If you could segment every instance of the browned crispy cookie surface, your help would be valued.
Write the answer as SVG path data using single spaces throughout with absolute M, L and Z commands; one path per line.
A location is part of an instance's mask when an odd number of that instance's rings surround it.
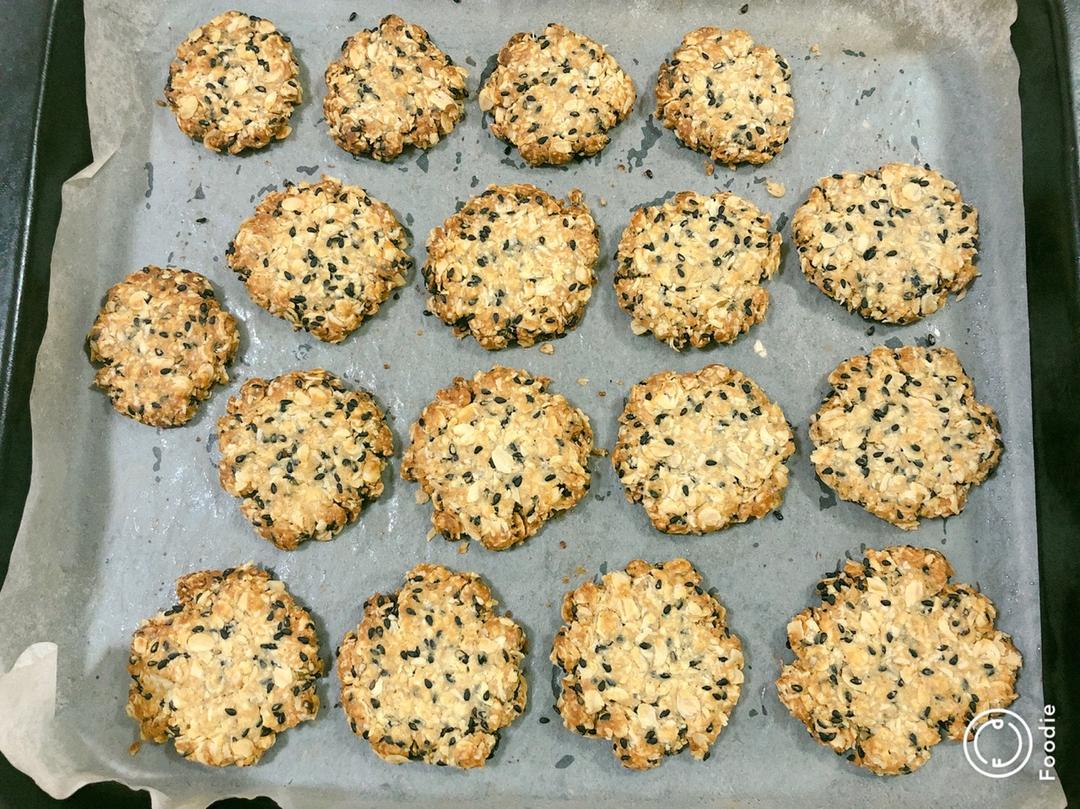
M 570 192 L 568 199 L 562 201 L 530 184 L 491 186 L 430 233 L 423 273 L 429 293 L 428 309 L 453 328 L 459 338 L 470 334 L 486 349 L 500 349 L 514 343 L 527 347 L 540 340 L 561 335 L 580 322 L 596 281 L 594 270 L 599 254 L 598 228 L 577 189 Z
M 788 139 L 794 111 L 790 85 L 791 71 L 786 61 L 771 48 L 756 44 L 748 33 L 742 30 L 705 27 L 687 33 L 674 53 L 660 68 L 656 85 L 657 116 L 686 146 L 706 153 L 720 163 L 731 165 L 742 163 L 761 164 L 770 160 L 781 151 Z
M 819 477 L 843 499 L 858 503 L 876 516 L 908 531 L 918 527 L 919 519 L 954 515 L 962 512 L 971 488 L 983 482 L 998 465 L 1003 449 L 998 420 L 994 410 L 976 400 L 974 384 L 950 348 L 925 349 L 907 346 L 895 350 L 883 347 L 842 362 L 828 377 L 832 390 L 810 422 L 809 434 L 814 447 L 811 457 Z
M 762 283 L 776 274 L 780 260 L 780 235 L 770 231 L 770 217 L 748 201 L 728 192 L 706 195 L 685 191 L 660 205 L 637 209 L 619 242 L 614 282 L 618 303 L 631 317 L 634 334 L 650 333 L 678 350 L 688 345 L 703 347 L 714 341 L 728 343 L 764 319 L 770 298 Z
M 633 82 L 602 45 L 559 24 L 549 24 L 540 35 L 526 32 L 515 34 L 499 52 L 497 65 L 480 90 L 480 108 L 491 115 L 490 129 L 494 135 L 514 145 L 529 165 L 565 164 L 577 156 L 591 156 L 602 150 L 609 141 L 609 131 L 630 114 L 636 98 Z
M 975 266 L 979 244 L 977 210 L 963 200 L 955 184 L 929 168 L 895 162 L 865 173 L 834 174 L 819 181 L 792 219 L 791 229 L 805 276 L 825 294 L 868 319 L 901 324 L 914 322 L 942 308 L 950 294 L 961 295 L 978 274 Z
M 547 392 L 550 379 L 519 370 L 497 366 L 486 372 L 478 372 L 470 381 L 458 376 L 450 387 L 440 390 L 410 429 L 410 442 L 402 461 L 402 477 L 419 482 L 423 495 L 432 499 L 434 530 L 453 540 L 470 537 L 492 550 L 503 550 L 535 534 L 548 518 L 577 504 L 589 486 L 588 458 L 592 447 L 592 431 L 587 417 L 560 395 Z
M 464 100 L 467 96 L 465 69 L 458 66 L 432 42 L 426 30 L 395 15 L 387 15 L 376 28 L 359 32 L 343 43 L 340 57 L 327 68 L 325 78 L 328 90 L 324 102 L 324 114 L 334 140 L 344 149 L 356 155 L 368 155 L 382 161 L 394 160 L 409 144 L 424 149 L 431 147 L 452 130 L 464 113 Z
M 230 10 L 192 31 L 178 47 L 165 88 L 165 97 L 182 131 L 211 150 L 236 154 L 246 149 L 258 149 L 291 133 L 289 121 L 294 108 L 302 99 L 298 67 L 289 38 L 280 33 L 269 20 Z
M 367 740 L 378 756 L 391 763 L 414 761 L 465 768 L 481 767 L 494 752 L 502 731 L 525 710 L 527 687 L 522 667 L 526 638 L 519 624 L 495 611 L 497 604 L 485 582 L 476 574 L 455 572 L 439 565 L 421 564 L 406 573 L 404 586 L 396 593 L 375 595 L 365 602 L 361 624 L 342 639 L 338 659 L 342 706 L 354 732 Z
M 618 437 L 611 460 L 631 502 L 641 502 L 655 528 L 670 534 L 706 533 L 762 516 L 780 505 L 789 478 L 785 462 L 794 450 L 793 434 L 781 409 L 745 374 L 715 363 L 696 372 L 678 373 L 669 371 L 657 373 L 632 388 L 620 420 Z
M 969 585 L 949 583 L 953 570 L 946 558 L 936 551 L 897 545 L 880 551 L 869 549 L 861 561 L 847 561 L 840 570 L 816 586 L 823 603 L 797 614 L 786 629 L 795 660 L 784 666 L 776 685 L 781 700 L 819 742 L 878 775 L 909 773 L 924 765 L 942 736 L 961 741 L 969 722 L 982 710 L 1006 707 L 1016 699 L 1015 684 L 1022 660 L 1010 637 L 995 628 L 996 609 L 988 598 Z
M 320 705 L 315 685 L 324 668 L 311 615 L 295 602 L 282 583 L 257 567 L 245 565 L 224 571 L 202 571 L 186 575 L 177 581 L 179 604 L 141 623 L 133 636 L 127 670 L 132 678 L 126 712 L 140 724 L 141 738 L 161 744 L 171 739 L 179 755 L 209 766 L 246 766 L 256 763 L 275 742 L 278 734 L 316 716 Z
M 396 288 L 403 286 L 412 261 L 405 251 L 408 238 L 391 208 L 358 186 L 346 185 L 328 176 L 319 182 L 292 185 L 268 195 L 259 203 L 254 215 L 242 223 L 226 254 L 230 266 L 242 278 L 255 302 L 273 314 L 329 343 L 341 342 L 368 317 L 373 315 Z
M 556 636 L 550 659 L 564 671 L 557 706 L 567 727 L 585 736 L 610 740 L 615 757 L 625 768 L 650 769 L 688 746 L 695 759 L 706 759 L 738 700 L 743 679 L 743 657 L 740 639 L 726 627 L 724 606 L 701 588 L 701 576 L 686 559 L 675 559 L 655 566 L 636 559 L 623 571 L 609 572 L 598 582 L 587 582 L 565 596 L 562 606 L 563 625 Z
M 288 372 L 271 380 L 252 378 L 228 402 L 226 414 L 219 419 L 220 479 L 225 491 L 241 499 L 241 511 L 251 522 L 258 533 L 279 547 L 290 551 L 307 539 L 328 540 L 359 516 L 366 503 L 383 493 L 382 472 L 392 452 L 392 437 L 384 416 L 373 397 L 365 391 L 348 389 L 339 378 L 321 369 Z
M 108 395 L 117 411 L 150 426 L 166 427 L 184 424 L 195 415 L 199 402 L 207 398 L 213 385 L 229 381 L 225 368 L 237 351 L 239 336 L 234 317 L 220 307 L 210 282 L 200 274 L 183 269 L 148 266 L 132 274 L 109 290 L 104 304 L 88 335 L 90 359 L 101 366 L 96 372 L 95 384 Z

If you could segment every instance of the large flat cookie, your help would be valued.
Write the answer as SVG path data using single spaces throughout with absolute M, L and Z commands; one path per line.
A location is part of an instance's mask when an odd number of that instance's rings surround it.
M 479 91 L 480 108 L 491 115 L 490 131 L 516 147 L 529 165 L 565 164 L 577 156 L 591 156 L 602 150 L 609 141 L 608 132 L 631 113 L 636 97 L 633 82 L 602 45 L 561 25 L 552 23 L 539 35 L 526 32 L 515 34 L 499 52 L 496 67 Z
M 383 492 L 382 472 L 392 452 L 392 435 L 381 410 L 369 392 L 347 388 L 337 377 L 322 369 L 290 372 L 268 380 L 253 377 L 228 402 L 226 413 L 218 422 L 220 452 L 219 475 L 225 491 L 241 499 L 241 510 L 261 536 L 284 550 L 293 550 L 304 540 L 328 540 L 357 518 L 365 505 Z
M 612 462 L 630 502 L 641 502 L 656 529 L 672 534 L 707 533 L 762 516 L 780 505 L 789 476 L 785 462 L 794 450 L 793 434 L 781 409 L 746 374 L 714 363 L 694 373 L 660 372 L 633 387 L 621 416 L 617 442 L 612 452 Z
M 787 625 L 788 643 L 796 659 L 784 666 L 776 685 L 781 700 L 817 741 L 878 775 L 909 773 L 924 765 L 943 736 L 960 741 L 973 717 L 986 709 L 1006 707 L 1016 699 L 1015 682 L 1023 660 L 1008 635 L 994 628 L 996 611 L 989 599 L 970 586 L 948 582 L 954 571 L 943 555 L 932 550 L 897 545 L 880 551 L 868 550 L 861 561 L 847 561 L 839 571 L 817 584 L 821 605 L 802 611 Z
M 91 362 L 102 365 L 95 374 L 95 384 L 108 395 L 116 411 L 150 426 L 167 427 L 184 424 L 196 414 L 199 402 L 208 398 L 212 385 L 229 381 L 226 366 L 234 358 L 240 340 L 235 318 L 220 307 L 210 282 L 200 274 L 183 269 L 148 266 L 132 274 L 109 290 L 104 304 L 89 333 L 88 342 Z
M 407 236 L 391 208 L 358 186 L 346 185 L 328 176 L 318 182 L 287 186 L 264 197 L 253 216 L 243 222 L 227 251 L 228 264 L 243 280 L 254 301 L 264 309 L 327 342 L 339 343 L 376 311 L 395 289 L 403 286 L 412 261 L 406 252 Z
M 360 626 L 346 634 L 338 650 L 338 672 L 341 684 L 341 703 L 353 731 L 369 742 L 376 754 L 390 763 L 414 761 L 465 768 L 482 767 L 495 751 L 502 730 L 524 712 L 527 688 L 522 666 L 526 638 L 519 624 L 495 611 L 497 604 L 483 580 L 474 573 L 457 573 L 439 565 L 421 564 L 406 573 L 404 586 L 396 593 L 375 595 L 366 601 Z
M 139 723 L 142 738 L 162 745 L 171 739 L 178 754 L 209 766 L 246 766 L 257 762 L 282 732 L 316 716 L 320 705 L 315 681 L 323 672 L 316 631 L 310 615 L 294 601 L 282 582 L 250 564 L 222 571 L 201 571 L 181 577 L 177 583 L 178 604 L 141 623 L 132 638 L 128 669 L 131 679 L 126 713 Z
M 961 295 L 978 274 L 975 265 L 979 243 L 977 210 L 963 200 L 955 184 L 929 168 L 895 162 L 865 173 L 834 174 L 819 181 L 792 219 L 791 229 L 805 276 L 825 294 L 868 319 L 899 324 L 912 323 L 942 308 L 950 294 Z
M 472 335 L 485 349 L 501 349 L 513 343 L 525 346 L 566 333 L 581 320 L 597 279 L 593 271 L 599 255 L 598 228 L 577 189 L 562 201 L 530 184 L 503 186 L 491 186 L 431 232 L 427 244 L 427 260 L 422 271 L 430 294 L 428 309 L 453 328 L 456 336 Z
M 565 596 L 562 606 L 563 625 L 556 636 L 550 659 L 564 671 L 557 706 L 567 728 L 585 736 L 610 740 L 614 756 L 625 768 L 642 770 L 658 766 L 664 758 L 688 747 L 695 759 L 705 760 L 738 700 L 743 679 L 743 657 L 740 639 L 726 627 L 724 606 L 700 587 L 701 577 L 686 559 L 675 559 L 655 566 L 636 559 L 623 571 L 609 572 L 597 583 L 590 580 Z
M 714 341 L 728 344 L 765 317 L 770 297 L 762 284 L 778 271 L 780 260 L 780 234 L 770 231 L 770 217 L 748 201 L 725 191 L 710 196 L 684 191 L 660 205 L 638 208 L 622 235 L 616 256 L 615 289 L 619 305 L 630 315 L 634 334 L 650 333 L 678 350 L 686 346 L 705 347 Z
M 660 68 L 656 88 L 656 115 L 686 146 L 709 154 L 713 160 L 729 165 L 742 163 L 761 164 L 770 160 L 781 151 L 788 139 L 794 113 L 790 84 L 791 72 L 788 63 L 771 48 L 756 44 L 747 31 L 704 27 L 687 33 L 674 53 Z
M 340 57 L 326 69 L 327 93 L 322 107 L 331 135 L 338 145 L 355 155 L 368 155 L 381 161 L 391 161 L 410 145 L 427 149 L 448 134 L 463 115 L 467 73 L 433 43 L 426 30 L 395 15 L 388 15 L 382 19 L 378 27 L 359 32 L 343 43 Z
M 401 477 L 419 482 L 424 496 L 431 498 L 433 528 L 453 540 L 470 537 L 492 550 L 503 550 L 535 534 L 549 518 L 576 505 L 589 486 L 588 458 L 592 447 L 592 431 L 587 417 L 560 395 L 547 392 L 550 380 L 524 371 L 497 366 L 486 372 L 479 372 L 470 380 L 457 377 L 450 387 L 440 390 L 410 429 L 410 443 L 402 459 Z
M 998 465 L 1003 449 L 997 416 L 990 407 L 976 400 L 974 384 L 951 349 L 942 348 L 924 349 L 908 346 L 895 350 L 878 346 L 868 355 L 852 357 L 839 365 L 828 377 L 833 389 L 811 420 L 809 434 L 815 448 L 810 456 L 820 478 L 843 499 L 861 504 L 868 512 L 905 530 L 917 529 L 920 519 L 954 515 L 963 511 L 970 489 L 983 482 Z
M 165 88 L 165 99 L 175 114 L 179 128 L 188 136 L 214 151 L 236 154 L 248 149 L 262 148 L 275 139 L 284 139 L 291 131 L 289 123 L 293 110 L 302 100 L 298 66 L 289 38 L 279 32 L 270 20 L 229 10 L 196 29 L 178 46 Z

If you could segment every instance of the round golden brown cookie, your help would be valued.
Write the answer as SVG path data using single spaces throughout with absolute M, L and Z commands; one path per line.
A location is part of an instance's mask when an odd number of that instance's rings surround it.
M 501 349 L 513 343 L 529 347 L 539 340 L 562 335 L 581 320 L 597 279 L 593 271 L 599 255 L 598 229 L 579 191 L 572 190 L 564 202 L 530 184 L 491 186 L 431 232 L 427 244 L 427 259 L 422 271 L 430 294 L 428 309 L 453 328 L 456 336 L 471 334 L 484 349 Z
M 95 384 L 108 395 L 116 411 L 151 426 L 166 427 L 184 424 L 195 415 L 199 402 L 207 398 L 213 385 L 229 381 L 225 368 L 237 352 L 239 337 L 235 318 L 220 307 L 210 282 L 201 274 L 177 268 L 162 268 L 150 265 L 128 276 L 108 291 L 105 302 L 87 337 L 91 361 L 102 365 L 95 374 Z
M 339 378 L 322 369 L 289 372 L 270 380 L 251 378 L 228 402 L 226 414 L 218 421 L 221 483 L 227 492 L 242 499 L 241 510 L 261 536 L 284 550 L 291 550 L 307 539 L 328 540 L 359 516 L 366 503 L 383 492 L 382 471 L 392 454 L 392 437 L 384 416 L 373 397 L 365 391 L 347 389 Z
M 842 568 L 816 585 L 822 604 L 802 611 L 787 625 L 788 642 L 796 660 L 784 666 L 776 685 L 780 699 L 816 740 L 854 763 L 882 776 L 913 772 L 925 763 L 943 736 L 960 741 L 970 721 L 983 710 L 1008 707 L 1016 698 L 1015 682 L 1023 660 L 1008 635 L 994 628 L 996 609 L 989 599 L 972 586 L 948 582 L 954 571 L 944 556 L 933 550 L 895 545 L 882 551 L 868 550 L 861 561 L 847 561 Z
M 794 451 L 793 433 L 779 406 L 772 402 L 754 381 L 740 372 L 715 363 L 696 372 L 678 373 L 668 371 L 655 374 L 632 388 L 619 422 L 620 428 L 612 456 L 613 465 L 624 486 L 628 501 L 641 502 L 654 527 L 669 534 L 702 534 L 762 516 L 780 505 L 789 478 L 785 461 Z
M 540 35 L 524 32 L 515 34 L 499 52 L 496 66 L 479 92 L 480 108 L 491 115 L 490 130 L 497 137 L 514 145 L 529 165 L 566 164 L 576 156 L 591 156 L 601 151 L 609 141 L 608 132 L 631 113 L 636 97 L 633 82 L 602 45 L 559 24 L 549 24 Z
M 779 154 L 788 139 L 794 111 L 790 85 L 791 71 L 786 61 L 771 48 L 755 44 L 751 36 L 743 30 L 704 27 L 687 33 L 673 55 L 660 67 L 656 88 L 657 116 L 686 146 L 709 154 L 713 160 L 730 166 L 740 163 L 763 164 Z
M 391 208 L 357 186 L 345 185 L 335 178 L 325 177 L 319 183 L 290 185 L 263 198 L 253 216 L 243 222 L 227 251 L 228 263 L 244 281 L 254 301 L 269 312 L 329 343 L 341 342 L 368 317 L 375 314 L 394 289 L 403 286 L 412 261 L 405 251 L 407 236 Z
M 248 564 L 233 569 L 194 572 L 177 581 L 178 604 L 140 623 L 132 639 L 128 668 L 131 679 L 126 712 L 140 724 L 141 738 L 161 744 L 171 739 L 179 755 L 209 766 L 246 766 L 256 763 L 275 742 L 278 734 L 316 716 L 320 705 L 315 685 L 324 670 L 312 617 L 290 596 L 283 582 L 272 579 L 267 572 Z
M 614 282 L 618 303 L 632 317 L 631 328 L 635 334 L 649 333 L 679 350 L 688 344 L 701 348 L 714 341 L 729 343 L 765 317 L 770 297 L 762 284 L 776 273 L 780 260 L 780 235 L 770 231 L 770 217 L 748 201 L 725 191 L 710 196 L 684 191 L 659 206 L 637 208 L 622 235 L 617 252 Z
M 811 420 L 809 434 L 814 447 L 811 458 L 820 479 L 844 499 L 858 503 L 874 515 L 906 530 L 918 528 L 919 519 L 954 515 L 962 512 L 971 488 L 983 482 L 997 466 L 1004 448 L 995 411 L 976 400 L 974 384 L 954 352 L 945 348 L 925 349 L 907 346 L 896 350 L 882 347 L 844 361 L 828 377 L 833 389 Z
M 382 19 L 378 27 L 359 32 L 343 43 L 340 57 L 327 68 L 325 78 L 328 90 L 323 107 L 332 138 L 339 146 L 355 155 L 368 155 L 382 161 L 392 161 L 409 144 L 426 150 L 448 134 L 463 115 L 467 73 L 431 41 L 426 30 L 395 15 L 388 15 Z
M 550 659 L 565 672 L 556 706 L 567 727 L 581 735 L 611 740 L 613 754 L 624 767 L 640 770 L 655 767 L 688 745 L 694 758 L 705 760 L 737 703 L 744 678 L 741 640 L 726 627 L 724 607 L 700 586 L 701 576 L 687 560 L 679 558 L 654 565 L 635 559 L 622 571 L 606 573 L 599 582 L 588 581 L 565 596 L 562 605 L 563 624 L 556 636 Z
M 583 496 L 590 483 L 588 462 L 593 437 L 588 418 L 561 395 L 547 392 L 550 379 L 524 371 L 497 366 L 468 380 L 457 376 L 449 388 L 441 389 L 410 429 L 410 444 L 402 459 L 401 477 L 419 482 L 423 495 L 433 501 L 433 529 L 454 541 L 469 536 L 491 550 L 503 550 L 535 534 L 550 517 L 574 506 Z
M 165 99 L 175 114 L 180 131 L 212 150 L 237 154 L 246 149 L 261 149 L 275 139 L 283 139 L 291 133 L 289 122 L 294 108 L 302 99 L 298 67 L 290 40 L 268 20 L 229 10 L 191 32 L 177 48 L 165 88 Z
M 396 593 L 375 595 L 365 602 L 360 626 L 346 634 L 337 652 L 342 706 L 354 732 L 368 741 L 377 756 L 396 765 L 410 760 L 463 768 L 482 767 L 495 751 L 501 732 L 525 710 L 527 686 L 522 667 L 526 639 L 522 628 L 509 617 L 496 613 L 497 604 L 485 582 L 477 574 L 455 572 L 436 564 L 420 564 L 405 574 L 405 585 Z
M 956 186 L 937 172 L 924 167 L 895 163 L 864 173 L 835 174 L 820 180 L 793 218 L 791 228 L 805 276 L 825 294 L 868 319 L 899 324 L 914 322 L 944 306 L 950 293 L 960 296 L 977 275 L 978 211 L 963 201 Z

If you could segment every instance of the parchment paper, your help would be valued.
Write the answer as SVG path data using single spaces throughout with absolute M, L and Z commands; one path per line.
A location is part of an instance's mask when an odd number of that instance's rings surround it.
M 999 607 L 1001 627 L 1012 634 L 1025 659 L 1015 710 L 1035 728 L 1042 702 L 1016 61 L 1007 36 L 1016 9 L 1008 2 L 765 2 L 633 2 L 553 3 L 293 2 L 249 0 L 243 10 L 270 18 L 295 41 L 306 96 L 289 139 L 243 158 L 214 155 L 182 136 L 169 112 L 156 106 L 174 47 L 189 30 L 227 7 L 215 2 L 158 3 L 87 0 L 88 97 L 96 163 L 67 184 L 53 262 L 49 320 L 33 388 L 34 476 L 26 512 L 0 600 L 0 672 L 0 734 L 0 749 L 54 796 L 110 778 L 152 791 L 156 807 L 199 807 L 223 796 L 269 794 L 287 807 L 443 802 L 474 805 L 630 805 L 700 803 L 718 806 L 1063 806 L 1060 787 L 1038 781 L 1039 750 L 1022 774 L 990 781 L 967 766 L 960 744 L 942 743 L 926 766 L 912 776 L 882 779 L 855 768 L 818 745 L 778 702 L 773 684 L 785 652 L 785 624 L 813 600 L 815 581 L 864 547 L 910 542 L 944 550 L 962 581 L 978 583 Z M 249 377 L 320 365 L 373 392 L 390 414 L 399 456 L 409 425 L 439 386 L 499 362 L 551 375 L 556 389 L 588 412 L 600 447 L 610 447 L 628 386 L 658 370 L 723 362 L 751 374 L 782 407 L 799 434 L 782 514 L 700 538 L 668 537 L 653 531 L 639 506 L 627 504 L 607 458 L 594 459 L 592 490 L 578 506 L 520 547 L 499 554 L 425 538 L 431 516 L 393 462 L 384 495 L 335 540 L 285 554 L 258 538 L 217 482 L 214 425 L 228 398 Z M 145 744 L 135 758 L 127 753 L 137 728 L 124 714 L 126 649 L 137 621 L 173 603 L 173 580 L 189 571 L 252 560 L 272 568 L 315 614 L 327 659 L 370 593 L 397 588 L 407 567 L 425 559 L 482 573 L 529 634 L 529 705 L 485 769 L 466 773 L 420 765 L 390 766 L 352 735 L 337 705 L 336 677 L 323 680 L 321 717 L 287 733 L 258 767 L 217 771 L 184 762 L 170 748 Z M 534 348 L 488 353 L 425 314 L 419 275 L 341 346 L 324 345 L 255 307 L 222 256 L 238 225 L 268 190 L 325 173 L 362 185 L 395 208 L 412 233 L 418 267 L 429 230 L 490 183 L 531 181 L 559 195 L 580 186 L 601 227 L 604 261 L 585 320 L 546 356 Z M 704 764 L 683 754 L 644 774 L 621 770 L 606 745 L 565 731 L 555 711 L 549 654 L 563 592 L 601 570 L 679 555 L 690 557 L 723 602 L 747 652 L 747 682 L 730 724 Z M 826 375 L 840 360 L 878 345 L 928 341 L 956 348 L 980 393 L 1000 413 L 1007 450 L 997 474 L 973 493 L 965 514 L 903 534 L 819 486 L 808 459 L 807 420 L 826 392 Z M 785 223 L 819 176 L 893 160 L 928 161 L 954 180 L 981 212 L 982 274 L 967 297 L 913 327 L 871 327 L 810 287 L 799 270 Z M 610 257 L 633 208 L 687 188 L 709 193 L 719 187 L 747 196 L 781 222 L 786 245 L 767 320 L 732 346 L 678 354 L 649 336 L 634 337 L 613 296 Z M 241 349 L 229 383 L 183 428 L 157 431 L 118 416 L 91 383 L 84 338 L 107 287 L 146 263 L 170 263 L 207 273 L 241 324 Z M 538 29 L 555 19 L 605 42 L 638 86 L 638 107 L 599 157 L 562 169 L 530 169 L 485 130 L 474 94 L 488 61 L 514 31 Z M 352 158 L 332 144 L 321 118 L 322 72 L 346 37 L 392 10 L 421 24 L 470 73 L 467 117 L 442 144 L 387 165 Z M 744 27 L 790 59 L 797 118 L 785 152 L 764 167 L 704 173 L 705 157 L 682 147 L 650 117 L 656 69 L 686 31 L 704 24 Z M 787 185 L 782 200 L 766 195 L 766 177 Z

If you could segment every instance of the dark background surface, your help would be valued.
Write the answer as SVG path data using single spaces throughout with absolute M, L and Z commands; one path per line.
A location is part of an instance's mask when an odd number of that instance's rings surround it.
M 1058 720 L 1058 773 L 1072 806 L 1080 806 L 1080 638 L 1074 627 L 1080 618 L 1080 546 L 1080 280 L 1079 264 L 1080 192 L 1070 62 L 1080 67 L 1080 31 L 1068 27 L 1070 17 L 1080 27 L 1080 3 L 1073 0 L 1021 0 L 1012 38 L 1020 63 L 1028 281 L 1043 634 L 1044 688 L 1047 702 L 1056 706 Z M 28 402 L 36 353 L 45 326 L 50 257 L 58 217 L 62 182 L 91 161 L 84 95 L 83 22 L 81 0 L 4 0 L 0 16 L 0 108 L 5 112 L 0 146 L 0 342 L 0 469 L 5 471 L 0 493 L 0 580 L 5 576 L 31 472 Z M 52 800 L 0 756 L 0 809 L 59 807 L 147 807 L 148 797 L 111 783 L 87 786 L 65 801 Z M 217 809 L 274 807 L 270 800 L 221 800 Z

